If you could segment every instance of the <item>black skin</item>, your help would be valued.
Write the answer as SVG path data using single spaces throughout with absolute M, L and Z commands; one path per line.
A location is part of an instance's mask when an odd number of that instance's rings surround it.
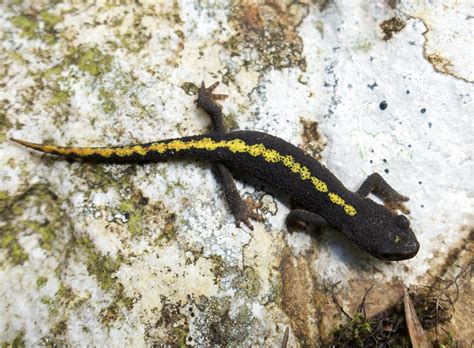
M 355 208 L 358 213 L 354 216 L 347 215 L 341 207 L 330 202 L 327 195 L 316 190 L 310 180 L 302 180 L 298 174 L 293 173 L 281 163 L 269 163 L 260 156 L 256 157 L 244 152 L 233 152 L 225 148 L 211 150 L 191 148 L 178 151 L 168 150 L 162 154 L 152 150 L 143 155 L 136 153 L 120 157 L 114 154 L 108 157 L 95 154 L 79 157 L 83 159 L 101 162 L 126 163 L 156 162 L 170 159 L 193 158 L 212 162 L 214 171 L 223 185 L 227 202 L 238 226 L 243 223 L 252 229 L 251 219 L 262 220 L 240 196 L 235 184 L 232 173 L 240 174 L 246 177 L 251 177 L 288 195 L 291 201 L 296 203 L 298 208 L 291 211 L 287 217 L 287 223 L 302 222 L 310 223 L 320 227 L 328 226 L 340 231 L 360 248 L 376 258 L 393 261 L 413 258 L 419 250 L 419 244 L 411 229 L 409 220 L 403 215 L 398 215 L 394 210 L 407 211 L 403 204 L 408 198 L 399 194 L 376 172 L 366 179 L 357 192 L 351 192 L 326 168 L 313 158 L 295 146 L 277 137 L 264 133 L 252 131 L 244 131 L 226 132 L 223 120 L 222 107 L 216 102 L 226 96 L 211 93 L 217 87 L 217 83 L 207 88 L 202 83 L 198 94 L 197 105 L 209 115 L 213 129 L 213 133 L 180 138 L 184 142 L 209 138 L 217 142 L 238 139 L 243 140 L 247 145 L 262 144 L 268 149 L 274 149 L 282 155 L 291 155 L 295 161 L 308 168 L 312 174 L 325 183 L 335 193 Z M 13 139 L 21 144 L 52 154 L 58 154 L 71 158 L 79 158 L 74 154 L 65 155 L 53 150 L 46 151 L 39 145 Z M 385 206 L 378 204 L 366 196 L 371 193 L 384 200 Z M 168 143 L 177 139 L 168 139 L 159 143 Z M 138 144 L 143 148 L 151 144 Z M 111 147 L 108 149 L 116 149 L 122 147 Z

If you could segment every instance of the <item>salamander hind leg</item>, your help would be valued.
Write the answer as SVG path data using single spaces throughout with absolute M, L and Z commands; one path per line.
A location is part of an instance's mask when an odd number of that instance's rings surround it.
M 235 219 L 236 226 L 239 227 L 242 222 L 253 231 L 253 227 L 249 220 L 252 219 L 258 221 L 262 221 L 263 217 L 252 210 L 251 206 L 252 205 L 242 199 L 238 191 L 231 173 L 226 166 L 220 163 L 214 164 L 214 169 L 217 175 L 218 175 L 224 186 L 226 200 L 228 204 Z
M 216 101 L 225 99 L 228 95 L 218 94 L 212 94 L 213 90 L 217 87 L 219 83 L 217 82 L 206 88 L 203 81 L 198 93 L 198 98 L 195 103 L 208 114 L 211 120 L 212 125 L 215 132 L 222 133 L 226 132 L 223 120 L 222 106 Z
M 384 205 L 388 208 L 392 210 L 399 210 L 405 214 L 409 214 L 410 210 L 402 202 L 406 202 L 410 199 L 405 196 L 400 194 L 387 183 L 379 173 L 373 173 L 364 181 L 358 190 L 357 193 L 362 196 L 366 197 L 369 193 L 373 193 L 376 196 L 384 200 Z

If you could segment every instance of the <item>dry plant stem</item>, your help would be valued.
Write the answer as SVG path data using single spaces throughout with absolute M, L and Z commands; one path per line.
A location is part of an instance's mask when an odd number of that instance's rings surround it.
M 284 337 L 283 336 L 282 346 L 280 347 L 284 348 L 288 348 L 287 347 L 289 336 L 289 328 L 288 326 L 285 330 Z
M 459 293 L 459 287 L 457 282 L 472 266 L 472 262 L 470 264 L 463 268 L 461 268 L 461 271 L 450 281 L 447 284 L 441 291 L 439 295 L 437 296 L 435 309 L 436 317 L 436 326 L 435 324 L 436 338 L 437 342 L 439 342 L 439 308 L 444 309 L 440 303 L 442 301 L 442 297 L 445 296 L 454 311 L 454 304 L 457 300 Z M 454 302 L 447 293 L 447 292 L 454 284 L 456 291 Z

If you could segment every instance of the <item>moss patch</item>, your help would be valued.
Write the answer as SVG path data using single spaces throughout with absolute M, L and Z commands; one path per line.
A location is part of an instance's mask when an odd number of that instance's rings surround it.
M 114 274 L 119 268 L 123 260 L 121 255 L 115 258 L 102 254 L 96 250 L 94 244 L 90 238 L 86 236 L 79 239 L 78 242 L 87 256 L 86 265 L 90 274 L 94 275 L 98 283 L 102 290 L 107 291 L 111 289 L 115 284 L 116 280 L 113 276 Z
M 13 264 L 21 264 L 27 260 L 28 260 L 28 255 L 20 245 L 16 239 L 17 235 L 17 231 L 10 227 L 8 227 L 3 229 L 2 233 L 0 235 L 0 247 L 7 250 L 7 256 Z
M 143 212 L 141 206 L 135 204 L 131 201 L 124 201 L 120 203 L 119 210 L 127 216 L 127 224 L 129 232 L 133 235 L 137 235 L 141 234 L 143 230 L 142 217 Z
M 45 285 L 47 283 L 48 279 L 47 277 L 38 277 L 36 282 L 37 288 L 38 289 L 39 289 Z
M 253 298 L 257 296 L 261 289 L 260 279 L 257 273 L 254 268 L 246 266 L 243 271 L 241 275 L 237 276 L 232 282 L 233 288 L 237 289 L 237 292 L 243 292 L 244 295 L 249 298 Z
M 39 38 L 49 45 L 55 44 L 58 40 L 58 34 L 54 26 L 63 20 L 63 16 L 54 14 L 45 10 L 43 10 L 38 13 L 34 13 L 22 14 L 11 18 L 11 23 L 17 28 L 21 30 L 22 36 L 31 39 Z M 42 23 L 42 25 L 38 24 Z
M 22 35 L 30 39 L 34 37 L 36 32 L 38 28 L 38 24 L 35 18 L 29 16 L 23 15 L 12 17 L 11 22 L 14 26 L 22 31 Z
M 216 345 L 221 346 L 233 345 L 238 346 L 246 346 L 245 342 L 247 337 L 251 336 L 253 328 L 255 325 L 255 320 L 250 309 L 246 306 L 241 306 L 233 319 L 230 315 L 231 297 L 219 298 L 213 297 L 209 298 L 201 297 L 199 303 L 195 303 L 198 309 L 207 320 L 201 326 L 201 333 L 205 340 L 204 345 L 208 345 L 212 346 Z
M 2 342 L 1 345 L 2 348 L 18 348 L 27 346 L 25 344 L 24 338 L 25 334 L 24 331 L 19 331 L 14 339 L 10 342 Z
M 84 50 L 78 50 L 77 65 L 80 70 L 88 73 L 96 77 L 103 74 L 111 71 L 112 56 L 107 54 L 103 54 L 98 48 L 92 47 L 94 48 L 88 48 Z
M 8 259 L 15 264 L 23 263 L 29 258 L 18 242 L 18 235 L 38 235 L 39 243 L 41 247 L 49 252 L 53 252 L 53 249 L 62 250 L 63 246 L 67 243 L 67 234 L 65 228 L 68 228 L 67 219 L 64 212 L 60 207 L 61 203 L 56 195 L 49 188 L 47 184 L 35 184 L 23 193 L 0 201 L 1 210 L 0 211 L 0 219 L 7 222 L 0 235 L 0 248 L 7 250 Z M 63 237 L 62 243 L 55 243 L 58 230 Z M 39 220 L 32 220 L 33 216 Z

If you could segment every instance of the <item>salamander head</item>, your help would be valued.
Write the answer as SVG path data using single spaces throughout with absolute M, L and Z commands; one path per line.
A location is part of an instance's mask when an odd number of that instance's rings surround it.
M 357 208 L 358 213 L 351 222 L 343 227 L 343 232 L 356 244 L 362 249 L 377 258 L 385 260 L 395 261 L 409 259 L 416 255 L 420 246 L 411 228 L 409 219 L 403 215 L 398 215 L 368 198 L 364 198 Z

